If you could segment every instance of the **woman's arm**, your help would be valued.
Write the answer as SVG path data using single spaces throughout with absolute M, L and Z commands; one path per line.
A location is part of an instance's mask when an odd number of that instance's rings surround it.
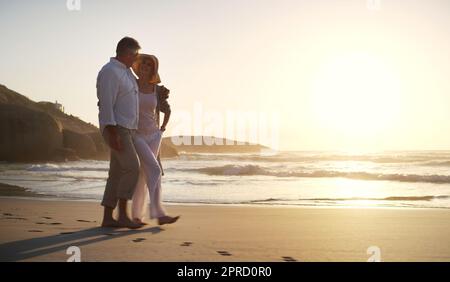
M 171 113 L 171 109 L 169 104 L 167 100 L 170 92 L 171 91 L 163 86 L 161 86 L 162 88 L 160 98 L 160 112 L 163 112 L 164 114 L 164 118 L 161 126 L 161 130 L 164 131 L 170 118 Z
M 160 129 L 163 131 L 165 131 L 167 123 L 168 123 L 170 116 L 170 112 L 166 113 L 164 113 L 164 119 Z

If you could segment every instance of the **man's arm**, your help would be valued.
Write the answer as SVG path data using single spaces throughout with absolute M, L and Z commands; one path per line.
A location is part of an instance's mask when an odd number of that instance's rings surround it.
M 99 121 L 100 127 L 102 131 L 108 125 L 116 125 L 116 123 L 113 109 L 118 94 L 119 88 L 119 82 L 113 70 L 109 69 L 105 69 L 100 72 L 97 79 L 97 92 L 99 111 Z
M 117 134 L 116 125 L 117 125 L 114 114 L 114 107 L 117 97 L 119 89 L 119 82 L 113 70 L 108 69 L 102 71 L 99 75 L 97 79 L 97 91 L 99 111 L 99 120 L 100 128 L 103 135 L 105 130 L 107 130 L 108 138 L 110 147 L 116 150 L 121 150 L 121 145 L 119 135 Z
M 122 150 L 122 145 L 120 137 L 117 132 L 117 126 L 109 125 L 107 125 L 104 130 L 107 131 L 109 144 L 107 145 L 111 146 L 109 147 L 115 150 L 120 151 Z

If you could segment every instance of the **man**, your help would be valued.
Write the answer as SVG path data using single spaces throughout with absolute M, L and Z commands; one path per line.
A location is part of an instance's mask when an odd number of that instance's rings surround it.
M 99 121 L 100 129 L 104 139 L 110 148 L 110 168 L 102 202 L 104 213 L 102 227 L 125 227 L 133 229 L 143 226 L 133 222 L 127 214 L 127 201 L 132 198 L 139 173 L 139 162 L 132 139 L 132 135 L 137 128 L 139 104 L 138 97 L 138 85 L 130 69 L 137 56 L 140 48 L 139 44 L 134 38 L 125 37 L 118 42 L 116 50 L 116 57 L 112 58 L 100 71 L 97 78 L 97 92 L 99 111 Z M 118 204 L 118 220 L 113 219 L 113 211 Z

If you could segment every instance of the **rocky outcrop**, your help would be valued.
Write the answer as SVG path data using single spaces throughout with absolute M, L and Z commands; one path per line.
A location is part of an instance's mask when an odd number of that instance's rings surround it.
M 0 104 L 0 160 L 11 161 L 52 160 L 57 158 L 58 151 L 63 145 L 62 125 L 50 115 L 44 112 L 23 106 L 7 104 Z
M 66 114 L 55 107 L 54 103 L 48 102 L 35 102 L 18 93 L 0 84 L 0 161 L 59 161 L 85 159 L 109 160 L 109 147 L 105 143 L 97 127 L 74 116 Z M 162 140 L 162 158 L 178 156 L 177 150 L 169 144 L 168 140 Z
M 105 160 L 109 159 L 109 148 L 105 142 L 104 142 L 103 138 L 100 133 L 99 130 L 94 131 L 96 132 L 92 132 L 87 134 L 93 141 L 96 147 L 96 152 L 94 157 L 92 158 L 97 159 Z
M 54 161 L 75 160 L 80 158 L 87 159 L 107 159 L 109 155 L 109 149 L 104 143 L 98 128 L 91 124 L 87 123 L 72 115 L 68 115 L 55 108 L 53 103 L 47 102 L 41 102 L 37 103 L 20 94 L 0 85 L 0 161 Z
M 74 150 L 80 158 L 87 159 L 96 155 L 97 149 L 95 142 L 89 134 L 84 134 L 72 131 L 68 129 L 63 129 L 62 133 L 63 137 L 63 147 Z
M 268 147 L 258 144 L 254 144 L 246 142 L 240 142 L 233 140 L 222 138 L 210 136 L 173 136 L 164 138 L 163 141 L 175 150 L 180 153 L 215 153 L 219 154 L 224 153 L 257 153 L 268 152 L 272 150 Z M 180 142 L 182 144 L 174 144 L 172 141 L 173 138 L 176 142 Z M 194 141 L 196 138 L 200 143 L 198 146 Z M 207 143 L 213 141 L 215 142 L 212 144 Z
M 169 138 L 168 136 L 167 138 L 163 138 L 161 145 L 161 158 L 168 158 L 175 157 L 179 155 L 177 149 L 174 148 L 172 143 Z

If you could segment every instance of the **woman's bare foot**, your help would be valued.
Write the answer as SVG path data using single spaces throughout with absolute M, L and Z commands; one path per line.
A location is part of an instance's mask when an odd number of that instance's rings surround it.
M 158 220 L 158 225 L 170 224 L 174 223 L 178 220 L 180 216 L 173 217 L 169 216 L 162 216 L 164 217 L 159 217 Z
M 134 218 L 133 221 L 135 223 L 142 225 L 147 225 L 147 223 L 138 218 Z

